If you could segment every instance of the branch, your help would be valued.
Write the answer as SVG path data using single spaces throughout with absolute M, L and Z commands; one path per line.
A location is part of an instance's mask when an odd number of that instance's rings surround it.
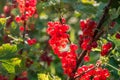
M 104 9 L 103 15 L 102 16 L 100 20 L 97 25 L 97 29 L 95 31 L 93 38 L 97 35 L 99 28 L 100 30 L 102 26 L 106 19 L 109 12 L 110 5 L 112 4 L 112 0 L 109 0 L 109 1 L 105 8 Z
M 105 8 L 104 9 L 103 14 L 97 25 L 97 28 L 94 33 L 93 39 L 90 43 L 90 45 L 93 41 L 97 41 L 99 39 L 103 32 L 99 32 L 101 33 L 99 34 L 98 30 L 101 29 L 102 26 L 106 19 L 109 12 L 110 6 L 112 2 L 112 0 L 109 0 L 109 1 Z M 76 69 L 72 72 L 75 73 L 76 72 L 84 57 L 87 53 L 87 50 L 83 50 L 78 57 Z M 70 80 L 75 80 L 75 78 L 71 77 Z

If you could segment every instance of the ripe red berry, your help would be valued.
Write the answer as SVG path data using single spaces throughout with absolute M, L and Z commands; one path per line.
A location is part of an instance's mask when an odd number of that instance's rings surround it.
M 37 40 L 35 38 L 33 39 L 28 39 L 27 41 L 28 45 L 32 46 L 32 45 L 36 44 Z
M 22 26 L 21 25 L 19 29 L 22 33 L 24 31 L 24 27 Z
M 41 54 L 40 59 L 41 60 L 47 63 L 48 67 L 50 65 L 53 60 L 51 55 L 50 57 L 46 51 L 45 53 Z
M 96 48 L 98 44 L 97 43 L 95 40 L 92 44 L 92 47 L 95 48 Z
M 112 47 L 112 43 L 110 42 L 107 43 L 102 46 L 101 56 L 102 55 L 103 56 L 107 55 L 110 50 Z
M 5 5 L 3 9 L 3 10 L 5 14 L 9 14 L 10 12 L 10 6 L 6 5 Z
M 84 50 L 91 50 L 91 45 L 89 45 L 89 43 L 91 39 L 92 38 L 84 38 L 82 44 L 81 43 L 81 48 Z
M 115 37 L 118 39 L 120 39 L 120 33 L 116 33 Z
M 32 40 L 32 41 L 34 45 L 37 41 L 34 37 Z
M 27 77 L 28 73 L 27 71 L 23 71 L 21 74 L 22 77 Z
M 19 22 L 21 21 L 21 17 L 20 16 L 16 16 L 16 20 L 15 18 L 16 22 L 20 23 Z
M 77 50 L 78 48 L 78 46 L 74 44 L 71 44 L 70 47 L 71 50 Z
M 31 59 L 27 58 L 26 61 L 25 65 L 27 66 L 25 67 L 30 67 L 33 63 L 33 61 Z
M 115 26 L 116 22 L 111 22 L 110 26 L 113 28 Z
M 26 15 L 22 15 L 21 18 L 21 20 L 24 20 L 22 21 L 26 20 Z
M 66 22 L 65 18 L 62 18 L 62 23 L 66 23 Z
M 90 60 L 90 58 L 87 54 L 84 58 L 85 63 L 86 62 L 89 62 Z

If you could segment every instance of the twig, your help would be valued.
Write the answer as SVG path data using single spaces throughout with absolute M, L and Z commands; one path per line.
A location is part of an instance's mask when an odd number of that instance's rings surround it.
M 120 71 L 120 69 L 119 69 L 115 67 L 110 64 L 105 64 L 107 65 L 116 70 L 116 71 Z
M 95 31 L 93 38 L 97 35 L 98 31 L 102 26 L 106 19 L 109 12 L 110 5 L 112 4 L 112 0 L 109 0 L 109 1 L 105 8 L 104 9 L 103 15 L 102 16 L 98 24 L 97 25 L 97 29 Z

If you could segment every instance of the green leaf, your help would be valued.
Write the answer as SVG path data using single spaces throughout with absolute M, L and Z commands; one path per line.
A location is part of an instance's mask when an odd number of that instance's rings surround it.
M 11 64 L 11 61 L 7 60 L 2 60 L 2 65 L 8 72 L 9 73 L 15 73 L 15 65 Z
M 117 11 L 116 8 L 114 8 L 109 11 L 110 15 L 110 16 L 112 20 L 118 18 L 118 17 L 120 14 L 120 7 L 118 7 Z
M 96 10 L 97 8 L 90 4 L 84 4 L 78 3 L 80 4 L 74 5 L 74 9 L 78 11 L 79 12 L 81 12 L 85 14 L 89 14 L 88 17 L 91 13 L 92 15 L 98 11 Z
M 9 72 L 7 73 L 15 73 L 15 66 L 18 66 L 16 65 L 20 66 L 21 60 L 18 58 L 11 58 L 13 59 L 5 60 L 0 60 L 2 62 L 2 66 Z
M 21 60 L 22 59 L 16 58 L 12 58 L 11 61 L 13 65 L 18 66 L 16 65 L 20 66 Z
M 118 75 L 120 75 L 120 69 L 118 72 Z
M 38 76 L 38 80 L 49 80 L 49 79 L 48 75 L 47 75 L 43 73 L 39 73 Z
M 38 80 L 61 80 L 59 77 L 52 74 L 48 74 L 40 73 L 38 75 Z
M 16 53 L 17 49 L 17 45 L 4 44 L 1 46 L 0 47 L 0 59 L 9 59 L 15 56 L 14 54 Z
M 61 78 L 59 78 L 59 77 L 52 74 L 49 74 L 49 80 L 61 80 Z
M 2 25 L 6 23 L 7 18 L 0 18 L 0 22 Z
M 17 28 L 17 26 L 15 22 L 12 22 L 11 25 L 11 27 L 13 30 Z

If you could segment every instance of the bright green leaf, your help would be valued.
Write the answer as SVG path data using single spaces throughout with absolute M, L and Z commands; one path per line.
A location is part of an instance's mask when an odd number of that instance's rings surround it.
M 8 72 L 9 73 L 15 73 L 15 65 L 11 64 L 11 61 L 7 60 L 2 60 L 1 63 L 2 61 L 2 65 Z
M 9 72 L 7 73 L 15 73 L 15 66 L 19 65 L 17 66 L 19 66 L 21 62 L 22 61 L 18 58 L 11 58 L 13 59 L 5 60 L 0 60 L 2 62 L 2 66 Z
M 16 55 L 13 55 L 16 53 L 17 49 L 17 45 L 4 44 L 1 46 L 0 47 L 0 52 L 1 56 L 0 54 L 0 59 L 5 59 L 6 58 L 7 59 L 12 57 Z
M 48 75 L 41 73 L 39 73 L 38 76 L 38 80 L 49 80 L 49 79 Z
M 12 58 L 11 60 L 13 65 L 17 65 L 20 66 L 21 60 L 22 59 L 16 58 Z

